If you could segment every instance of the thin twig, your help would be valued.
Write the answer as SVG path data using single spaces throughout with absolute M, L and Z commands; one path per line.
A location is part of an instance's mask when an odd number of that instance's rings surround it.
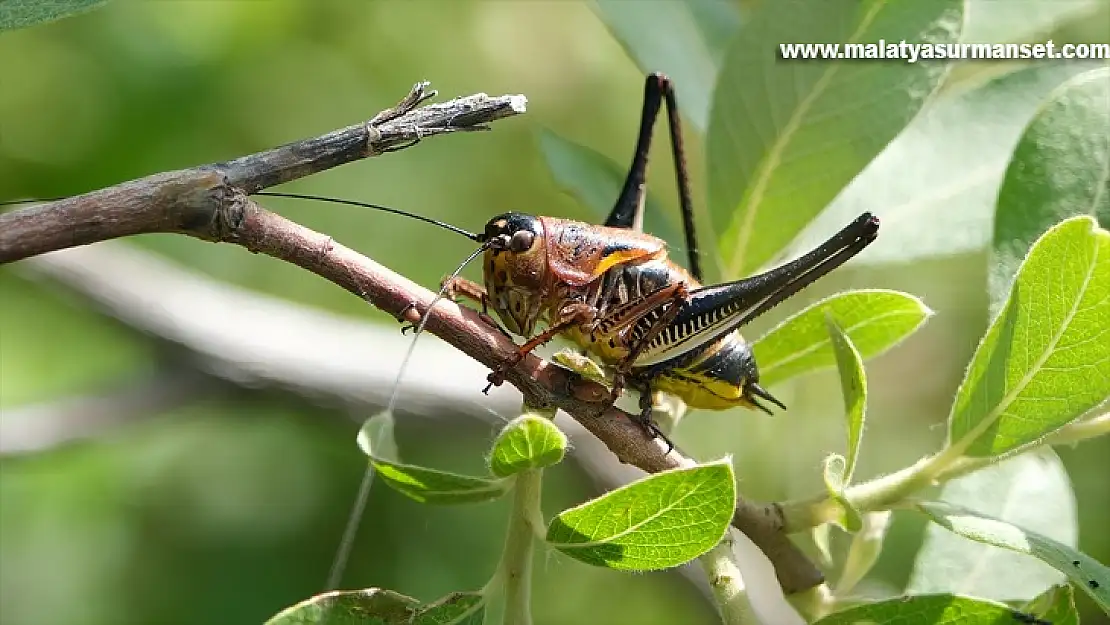
M 700 557 L 699 561 L 705 571 L 725 625 L 751 625 L 759 622 L 754 612 L 743 583 L 742 575 L 734 559 L 731 536 L 731 531 L 720 543 L 706 554 Z
M 398 365 L 412 340 L 392 327 L 330 312 L 219 282 L 124 241 L 110 241 L 33 258 L 19 264 L 89 299 L 95 307 L 133 328 L 188 350 L 190 362 L 215 375 L 250 388 L 278 387 L 326 403 L 340 403 L 358 423 L 389 400 Z M 521 394 L 509 385 L 493 389 L 489 397 L 480 394 L 488 369 L 439 340 L 421 340 L 418 345 L 397 406 L 411 419 L 464 414 L 498 428 L 521 407 Z M 764 623 L 799 624 L 795 611 L 786 603 L 769 559 L 746 536 L 736 531 L 734 548 L 753 606 Z M 646 476 L 644 470 L 619 462 L 603 443 L 567 414 L 559 411 L 555 422 L 571 439 L 571 455 L 603 493 Z M 699 566 L 687 565 L 678 570 L 712 600 L 705 574 Z
M 209 240 L 224 240 L 237 226 L 238 213 L 229 206 L 240 191 L 251 193 L 363 158 L 376 156 L 412 145 L 423 138 L 459 131 L 486 130 L 488 122 L 524 112 L 526 101 L 520 94 L 495 97 L 478 94 L 420 108 L 412 107 L 429 98 L 420 82 L 398 106 L 370 120 L 319 136 L 225 162 L 161 173 L 85 194 L 0 214 L 0 264 L 56 250 L 140 233 L 177 232 Z

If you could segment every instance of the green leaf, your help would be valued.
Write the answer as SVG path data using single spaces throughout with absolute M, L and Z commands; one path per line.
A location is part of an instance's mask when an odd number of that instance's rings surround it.
M 840 293 L 812 305 L 781 323 L 755 342 L 753 347 L 760 374 L 761 383 L 770 386 L 802 374 L 833 367 L 836 362 L 823 316 L 827 313 L 832 314 L 865 359 L 879 355 L 916 331 L 933 313 L 921 300 L 911 295 L 895 291 L 881 290 L 860 290 Z
M 392 462 L 400 462 L 400 457 L 394 434 L 395 426 L 395 418 L 389 410 L 384 410 L 365 421 L 357 436 L 357 443 L 365 455 L 381 460 Z
M 946 503 L 975 510 L 981 514 L 1023 527 L 1073 547 L 1078 544 L 1078 522 L 1075 499 L 1067 473 L 1059 459 L 1051 449 L 1038 449 L 945 483 L 939 497 Z M 956 592 L 1001 601 L 1028 600 L 1052 585 L 1064 581 L 1064 576 L 1045 564 L 1030 560 L 1022 555 L 984 545 L 970 543 L 936 525 L 929 524 L 915 559 L 906 592 L 913 594 Z
M 833 592 L 834 596 L 841 597 L 847 596 L 866 575 L 878 560 L 881 554 L 887 531 L 890 525 L 891 511 L 885 510 L 863 514 L 862 527 L 853 537 L 839 578 Z
M 419 609 L 414 616 L 411 625 L 460 625 L 480 622 L 485 600 L 482 594 L 477 592 L 455 592 Z
M 544 128 L 540 135 L 540 148 L 557 185 L 571 194 L 584 206 L 594 212 L 600 220 L 606 218 L 619 196 L 627 171 L 627 166 L 621 167 L 605 156 L 589 148 L 571 142 Z M 645 231 L 665 240 L 673 247 L 684 249 L 685 244 L 677 229 L 665 217 L 665 213 L 649 192 L 646 201 L 644 219 Z M 675 262 L 685 262 L 684 255 L 676 255 Z M 629 150 L 629 164 L 633 153 Z
M 358 436 L 359 445 L 368 456 L 377 476 L 393 489 L 419 502 L 437 504 L 456 504 L 482 502 L 499 498 L 511 489 L 511 480 L 473 477 L 399 462 L 393 435 L 393 418 L 390 413 L 384 412 L 367 420 Z
M 1054 625 L 1080 625 L 1079 615 L 1074 603 L 1074 594 L 1073 587 L 1065 584 L 1052 587 L 1022 607 L 1021 611 Z
M 728 42 L 739 28 L 740 18 L 736 5 L 726 0 L 690 0 L 654 3 L 648 11 L 641 5 L 623 0 L 596 0 L 593 5 L 599 16 L 643 73 L 665 72 L 674 82 L 682 112 L 702 132 L 706 130 L 712 91 L 716 80 L 718 67 Z
M 816 621 L 815 625 L 907 624 L 952 625 L 1015 625 L 1022 622 L 1014 610 L 1003 604 L 981 599 L 948 594 L 907 596 L 859 605 L 833 614 Z
M 588 379 L 604 384 L 610 383 L 605 371 L 602 366 L 587 355 L 573 349 L 563 349 L 550 356 L 553 361 Z
M 928 105 L 892 143 L 821 213 L 790 247 L 789 255 L 811 249 L 864 211 L 872 211 L 883 220 L 879 238 L 863 254 L 853 258 L 852 263 L 902 263 L 924 258 L 972 252 L 984 249 L 990 240 L 999 187 L 1014 148 L 1024 128 L 1047 94 L 1067 79 L 1099 64 L 1051 62 L 1038 64 L 944 96 Z
M 825 320 L 831 338 L 839 372 L 846 414 L 848 435 L 846 463 L 843 469 L 843 481 L 846 486 L 851 482 L 858 456 L 865 423 L 867 391 L 867 386 L 862 357 L 848 336 L 830 313 L 826 311 Z
M 996 456 L 1035 441 L 1075 419 L 1110 396 L 1110 340 L 1106 340 L 1110 321 L 1110 232 L 1099 229 L 1092 217 L 1076 217 L 1055 226 L 1036 242 L 1018 272 L 1009 299 L 979 345 L 956 396 L 949 421 L 949 445 L 970 456 Z
M 1019 141 L 999 192 L 989 272 L 990 297 L 993 312 L 1004 302 L 1019 265 L 1036 239 L 1053 225 L 1066 218 L 1078 215 L 1092 215 L 1105 227 L 1110 225 L 1110 83 L 1110 66 L 1075 76 L 1057 89 L 1035 115 Z
M 855 509 L 845 496 L 844 491 L 848 482 L 846 478 L 846 462 L 844 457 L 837 454 L 830 454 L 824 461 L 822 474 L 825 485 L 830 497 L 840 504 L 842 512 L 837 524 L 847 531 L 854 533 L 859 531 L 862 526 L 862 520 L 859 511 Z
M 678 566 L 705 553 L 719 543 L 728 529 L 734 510 L 736 499 L 735 479 L 730 461 L 726 459 L 694 467 L 676 469 L 652 475 L 561 513 L 551 521 L 546 540 L 558 550 L 586 563 L 621 570 L 654 570 Z
M 526 470 L 544 468 L 558 463 L 563 459 L 567 445 L 567 437 L 551 420 L 531 414 L 525 414 L 508 423 L 495 440 L 489 462 L 492 473 L 501 477 L 507 477 Z
M 89 11 L 107 3 L 107 0 L 3 0 L 0 4 L 0 32 L 51 22 L 70 16 Z
M 823 523 L 813 528 L 811 533 L 815 548 L 818 553 L 820 565 L 825 568 L 831 568 L 834 563 L 830 541 L 832 524 L 828 523 Z
M 318 595 L 284 610 L 267 621 L 265 625 L 410 625 L 419 602 L 413 598 L 388 590 L 370 588 L 365 590 L 328 592 Z
M 889 2 L 882 0 L 780 0 L 763 3 L 727 50 L 714 96 L 708 136 L 709 205 L 725 260 L 727 279 L 749 274 L 775 257 L 909 122 L 940 83 L 949 68 L 946 62 L 922 61 L 911 63 L 873 61 L 782 60 L 779 44 L 895 41 L 946 43 L 958 40 L 963 20 L 963 0 L 935 0 L 928 2 Z
M 967 22 L 962 40 L 969 43 L 1042 41 L 1061 24 L 1095 16 L 1102 0 L 1009 0 L 1002 2 L 995 0 L 969 0 Z
M 1036 557 L 1065 574 L 1073 584 L 1087 592 L 1102 609 L 1110 614 L 1110 569 L 1092 558 L 1070 547 L 1039 534 L 1033 533 L 1006 522 L 982 516 L 962 508 L 939 502 L 920 502 L 917 507 L 936 523 L 968 539 Z M 1030 505 L 1040 505 L 1035 502 L 1029 502 Z
M 372 457 L 371 461 L 378 475 L 393 489 L 421 503 L 442 504 L 451 504 L 474 503 L 494 500 L 506 494 L 511 489 L 511 480 L 472 477 L 418 466 L 375 460 Z
M 461 625 L 480 615 L 484 599 L 480 593 L 455 592 L 427 606 L 421 606 L 416 599 L 388 590 L 370 588 L 365 590 L 328 592 L 318 595 L 284 610 L 266 622 L 266 625 Z

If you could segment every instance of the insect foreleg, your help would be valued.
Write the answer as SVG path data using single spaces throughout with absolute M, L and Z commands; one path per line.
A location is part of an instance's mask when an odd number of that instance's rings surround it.
M 483 314 L 488 313 L 488 303 L 489 299 L 486 289 L 481 285 L 473 281 L 459 277 L 445 279 L 441 284 L 441 287 L 445 288 L 445 295 L 453 301 L 457 301 L 463 298 L 472 300 L 481 304 Z
M 461 299 L 467 299 L 481 303 L 481 310 L 478 315 L 485 323 L 498 330 L 507 338 L 512 340 L 513 338 L 501 325 L 488 314 L 488 307 L 489 297 L 484 287 L 476 282 L 459 277 L 445 279 L 440 287 L 445 287 L 445 296 L 452 301 L 457 302 Z

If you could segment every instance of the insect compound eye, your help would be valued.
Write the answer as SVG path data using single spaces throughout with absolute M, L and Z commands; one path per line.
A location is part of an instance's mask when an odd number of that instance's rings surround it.
M 512 235 L 509 244 L 509 250 L 515 253 L 525 252 L 531 248 L 534 242 L 535 237 L 535 233 L 528 230 L 519 230 Z

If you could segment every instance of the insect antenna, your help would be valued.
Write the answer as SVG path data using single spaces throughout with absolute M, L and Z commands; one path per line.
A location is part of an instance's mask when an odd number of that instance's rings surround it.
M 32 203 L 39 203 L 54 202 L 68 198 L 64 197 L 56 197 L 54 198 L 36 198 L 0 201 L 0 206 L 16 205 Z
M 484 242 L 484 236 L 447 223 L 417 214 L 394 208 L 365 202 L 305 194 L 278 192 L 268 192 L 260 191 L 251 195 L 307 200 L 355 206 L 366 208 L 403 216 L 434 225 L 461 235 L 475 242 Z M 67 197 L 55 197 L 57 198 L 25 199 L 0 201 L 0 206 L 13 205 L 41 202 L 52 202 L 67 199 Z
M 327 581 L 325 592 L 336 590 L 340 583 L 365 510 L 374 476 L 374 469 L 372 463 L 368 463 L 360 486 Z M 399 395 L 402 380 L 414 352 L 417 341 L 424 328 L 433 308 L 444 296 L 450 284 L 470 262 L 489 248 L 490 242 L 484 242 L 452 272 L 450 279 L 444 281 L 442 286 L 417 323 L 414 334 L 396 375 L 386 409 L 382 415 L 391 421 Z
M 404 216 L 431 224 L 462 235 L 475 242 L 484 242 L 483 236 L 444 222 L 413 213 L 385 206 L 352 200 L 305 194 L 277 192 L 257 192 L 252 195 L 300 199 L 339 204 L 362 207 Z

